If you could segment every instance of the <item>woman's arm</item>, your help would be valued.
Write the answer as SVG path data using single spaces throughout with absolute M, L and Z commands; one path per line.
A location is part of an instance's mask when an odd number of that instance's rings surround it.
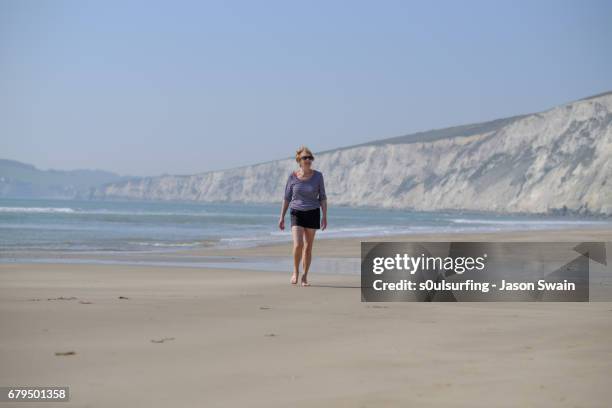
M 281 210 L 281 214 L 278 222 L 278 226 L 280 230 L 284 230 L 285 228 L 285 215 L 289 205 L 289 201 L 285 199 L 283 199 L 282 207 Z
M 281 210 L 281 213 L 280 218 L 283 219 L 284 219 L 286 212 L 289 206 L 289 201 L 288 201 L 285 199 L 283 199 Z
M 322 217 L 322 229 L 325 229 L 327 225 L 327 200 L 323 200 L 321 201 Z
M 279 228 L 283 231 L 285 226 L 284 223 L 285 215 L 292 197 L 292 196 L 291 173 L 287 180 L 284 193 L 283 202 L 282 202 L 280 218 L 278 224 Z
M 321 173 L 320 183 L 319 188 L 319 201 L 321 206 L 322 212 L 322 216 L 321 229 L 324 230 L 327 226 L 327 204 L 325 187 L 324 183 L 323 174 Z

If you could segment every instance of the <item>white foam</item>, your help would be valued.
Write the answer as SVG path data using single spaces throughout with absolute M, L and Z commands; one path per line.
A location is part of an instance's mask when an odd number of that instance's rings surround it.
M 73 213 L 78 211 L 72 208 L 56 207 L 0 207 L 0 212 L 19 213 Z
M 523 225 L 573 225 L 592 224 L 594 225 L 603 223 L 600 221 L 574 220 L 497 220 L 475 219 L 468 219 L 460 218 L 449 220 L 455 223 L 466 224 L 489 224 L 510 225 L 514 225 L 518 224 Z
M 210 212 L 206 210 L 192 211 L 150 211 L 144 210 L 126 211 L 106 209 L 89 209 L 91 210 L 56 207 L 0 207 L 0 212 L 15 213 L 71 213 L 89 215 L 121 215 L 144 216 L 182 216 L 205 217 L 230 217 L 243 218 L 247 217 L 262 218 L 278 218 L 277 214 L 226 212 Z
M 162 247 L 188 247 L 199 246 L 203 244 L 200 242 L 147 242 L 135 241 L 137 242 L 131 241 L 133 242 L 128 242 L 129 244 L 145 246 Z

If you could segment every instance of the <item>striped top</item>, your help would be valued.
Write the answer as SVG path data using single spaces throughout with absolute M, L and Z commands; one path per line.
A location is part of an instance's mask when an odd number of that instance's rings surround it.
M 288 201 L 290 208 L 303 211 L 315 209 L 320 207 L 321 201 L 326 200 L 326 196 L 324 183 L 323 174 L 317 170 L 313 170 L 313 173 L 309 179 L 305 180 L 300 180 L 293 171 L 289 174 L 285 188 L 284 199 Z

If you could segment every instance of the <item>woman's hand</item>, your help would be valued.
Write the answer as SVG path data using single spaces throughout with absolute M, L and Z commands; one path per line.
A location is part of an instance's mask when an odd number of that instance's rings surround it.
M 283 217 L 279 219 L 278 226 L 280 230 L 284 230 L 285 228 L 285 222 L 284 217 Z
M 321 221 L 321 230 L 325 230 L 327 226 L 327 218 L 325 217 L 323 217 Z

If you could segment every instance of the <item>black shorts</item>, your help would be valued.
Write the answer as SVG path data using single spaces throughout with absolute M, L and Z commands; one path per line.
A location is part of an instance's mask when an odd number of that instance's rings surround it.
M 291 226 L 299 226 L 307 228 L 316 229 L 320 229 L 320 208 L 315 208 L 317 209 L 307 210 L 303 211 L 303 210 L 290 209 L 291 221 Z

